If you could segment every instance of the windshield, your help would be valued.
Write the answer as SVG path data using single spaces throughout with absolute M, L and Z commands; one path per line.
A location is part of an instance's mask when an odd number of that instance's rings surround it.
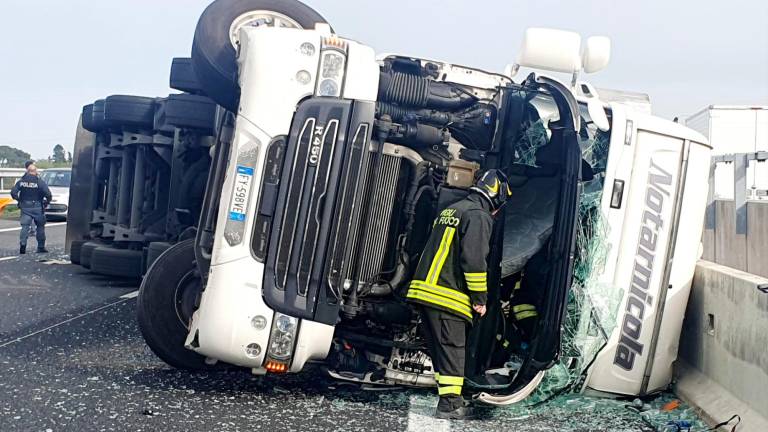
M 48 186 L 59 187 L 69 187 L 71 179 L 71 171 L 53 171 L 49 170 L 41 173 L 41 178 L 45 181 Z

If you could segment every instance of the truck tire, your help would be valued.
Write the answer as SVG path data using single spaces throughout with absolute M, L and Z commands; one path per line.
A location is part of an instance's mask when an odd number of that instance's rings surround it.
M 79 265 L 80 263 L 82 247 L 88 241 L 80 240 L 73 240 L 70 246 L 70 263 Z
M 195 261 L 194 240 L 190 239 L 176 244 L 164 252 L 152 265 L 143 280 L 139 291 L 137 307 L 137 316 L 140 330 L 148 346 L 163 361 L 174 368 L 192 370 L 203 370 L 216 368 L 205 363 L 205 358 L 193 351 L 186 349 L 184 345 L 188 334 L 188 327 L 197 299 L 202 289 L 200 279 Z
M 192 66 L 192 62 L 191 58 L 174 58 L 172 62 L 170 77 L 170 87 L 173 89 L 192 94 L 203 95 L 204 93 L 203 89 L 199 82 Z
M 232 34 L 236 35 L 236 30 L 246 25 L 272 25 L 270 18 L 279 18 L 284 26 L 307 29 L 313 29 L 316 23 L 328 23 L 323 17 L 311 8 L 297 0 L 216 0 L 206 8 L 197 24 L 192 47 L 192 67 L 204 92 L 221 106 L 232 112 L 236 112 L 240 93 L 237 76 L 236 49 L 232 40 Z
M 82 267 L 90 269 L 91 267 L 91 260 L 93 252 L 98 248 L 105 245 L 103 243 L 99 242 L 90 241 L 85 243 L 81 246 L 79 261 Z
M 107 127 L 107 123 L 104 116 L 105 100 L 101 99 L 94 102 L 92 110 L 92 114 L 91 123 L 93 130 L 89 129 L 93 132 L 99 132 L 104 131 Z
M 86 130 L 92 132 L 97 133 L 101 131 L 97 129 L 93 119 L 93 104 L 90 104 L 83 107 L 82 111 L 81 122 L 82 127 Z
M 142 277 L 143 272 L 143 266 L 142 265 L 143 255 L 142 251 L 131 250 L 127 249 L 119 249 L 109 246 L 103 246 L 96 249 L 92 252 L 90 267 L 92 272 L 103 275 L 116 277 L 137 279 Z
M 154 98 L 134 96 L 118 95 L 114 95 L 106 98 L 104 106 L 104 117 L 107 123 L 112 126 L 119 126 L 123 125 L 151 129 L 154 127 L 155 102 Z
M 164 105 L 164 109 L 165 123 L 179 128 L 196 129 L 208 134 L 213 134 L 216 111 L 216 103 L 207 97 L 203 96 L 188 94 L 174 94 L 169 95 Z
M 146 261 L 145 266 L 147 271 L 157 259 L 163 253 L 172 246 L 170 243 L 164 242 L 152 242 L 147 246 Z

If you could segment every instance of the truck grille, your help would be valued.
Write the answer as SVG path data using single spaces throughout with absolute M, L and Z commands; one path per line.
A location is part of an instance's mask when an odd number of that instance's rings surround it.
M 334 325 L 338 315 L 337 290 L 328 284 L 345 264 L 343 259 L 337 259 L 338 268 L 325 264 L 343 256 L 351 229 L 350 218 L 365 189 L 362 166 L 367 166 L 368 145 L 374 110 L 372 104 L 334 99 L 319 98 L 309 100 L 301 104 L 296 114 L 286 149 L 270 234 L 264 281 L 264 294 L 267 304 L 278 312 Z

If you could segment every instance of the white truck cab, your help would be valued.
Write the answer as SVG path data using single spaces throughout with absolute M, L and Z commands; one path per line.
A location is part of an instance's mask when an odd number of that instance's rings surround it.
M 604 102 L 590 84 L 566 84 L 545 75 L 550 72 L 596 72 L 608 63 L 610 42 L 603 38 L 590 38 L 584 46 L 577 34 L 544 29 L 529 29 L 517 64 L 542 71 L 515 82 L 513 66 L 502 74 L 437 61 L 393 55 L 377 57 L 370 47 L 336 35 L 322 17 L 298 1 L 285 1 L 267 11 L 274 2 L 217 0 L 203 13 L 196 32 L 192 58 L 195 70 L 208 95 L 222 106 L 219 134 L 197 238 L 174 246 L 156 261 L 144 279 L 139 298 L 139 322 L 147 343 L 165 362 L 180 368 L 206 368 L 222 362 L 249 368 L 256 374 L 301 372 L 308 362 L 323 362 L 332 377 L 375 385 L 435 386 L 434 374 L 416 315 L 402 295 L 437 210 L 465 196 L 476 175 L 489 168 L 505 169 L 513 184 L 513 197 L 496 223 L 489 268 L 492 293 L 488 316 L 473 327 L 467 376 L 482 402 L 498 405 L 515 403 L 533 392 L 548 370 L 573 353 L 563 353 L 566 326 L 574 325 L 580 336 L 566 343 L 580 354 L 579 390 L 610 394 L 643 395 L 668 386 L 703 225 L 710 148 L 704 138 L 686 127 L 639 112 L 619 102 Z M 522 341 L 508 307 L 514 295 L 508 286 L 539 273 L 538 321 L 533 339 Z M 582 299 L 575 325 L 564 318 L 573 298 Z M 547 271 L 532 267 L 536 255 Z

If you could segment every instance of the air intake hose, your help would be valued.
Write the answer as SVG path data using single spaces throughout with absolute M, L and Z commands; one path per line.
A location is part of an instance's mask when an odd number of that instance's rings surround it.
M 452 111 L 467 107 L 477 102 L 477 98 L 453 84 L 433 81 L 422 77 L 398 72 L 382 72 L 380 76 L 378 100 L 409 107 L 438 109 Z
M 463 119 L 451 113 L 442 111 L 427 109 L 410 109 L 390 103 L 382 102 L 376 102 L 376 112 L 377 116 L 389 115 L 396 123 L 409 122 L 414 121 L 428 123 L 433 125 L 444 126 L 449 123 L 462 120 Z

